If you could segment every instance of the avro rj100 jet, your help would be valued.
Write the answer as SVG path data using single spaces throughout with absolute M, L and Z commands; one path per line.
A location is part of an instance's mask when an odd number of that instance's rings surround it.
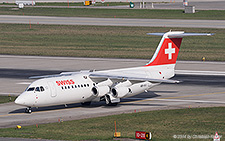
M 161 83 L 178 83 L 178 81 L 168 79 L 174 76 L 174 70 L 179 51 L 183 37 L 188 36 L 209 36 L 213 34 L 205 33 L 186 33 L 178 31 L 170 31 L 166 33 L 148 33 L 148 35 L 154 35 L 163 36 L 150 62 L 145 65 L 137 67 L 108 70 L 100 71 L 90 71 L 70 72 L 62 73 L 57 75 L 53 75 L 33 77 L 34 78 L 40 78 L 29 85 L 26 90 L 21 94 L 18 97 L 15 101 L 16 104 L 27 106 L 26 112 L 31 113 L 31 107 L 39 107 L 66 104 L 76 103 L 89 104 L 94 101 L 105 101 L 109 105 L 115 105 L 119 103 L 121 98 L 125 98 L 134 96 L 143 92 L 148 91 L 153 87 Z

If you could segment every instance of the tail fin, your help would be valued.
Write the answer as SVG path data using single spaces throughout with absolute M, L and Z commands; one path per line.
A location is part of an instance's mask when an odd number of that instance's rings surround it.
M 163 36 L 152 58 L 148 64 L 145 65 L 147 66 L 164 65 L 171 64 L 175 64 L 177 59 L 180 47 L 182 40 L 183 37 L 188 36 L 209 36 L 214 34 L 204 33 L 185 33 L 182 31 L 170 31 L 166 33 L 148 33 L 148 35 L 152 35 Z

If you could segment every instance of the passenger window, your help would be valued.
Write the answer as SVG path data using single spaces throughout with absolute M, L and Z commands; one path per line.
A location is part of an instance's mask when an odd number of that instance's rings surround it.
M 44 87 L 42 85 L 40 88 L 40 91 L 44 91 Z
M 77 88 L 76 84 L 75 87 L 76 88 Z
M 66 89 L 67 89 L 66 85 L 65 88 Z
M 83 85 L 80 86 L 83 87 Z
M 68 86 L 68 89 L 70 89 L 70 86 Z
M 84 87 L 86 87 L 86 84 L 84 84 Z
M 34 87 L 30 87 L 30 89 L 29 87 L 27 91 L 34 91 L 35 88 Z
M 87 84 L 87 87 L 89 87 L 89 84 Z
M 63 87 L 60 88 L 65 89 Z
M 80 87 L 80 85 L 77 86 Z
M 73 85 L 70 87 L 74 88 Z
M 38 87 L 36 87 L 35 91 L 36 91 L 40 92 L 40 88 Z

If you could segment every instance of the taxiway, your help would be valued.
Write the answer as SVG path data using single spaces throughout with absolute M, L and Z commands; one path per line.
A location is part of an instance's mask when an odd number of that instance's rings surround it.
M 76 17 L 59 17 L 39 16 L 28 16 L 8 15 L 0 15 L 0 23 L 7 23 L 30 24 L 28 23 L 35 24 L 47 24 L 56 25 L 54 24 L 61 25 L 88 25 L 109 26 L 132 26 L 153 27 L 176 27 L 195 28 L 225 28 L 225 20 L 196 20 L 166 19 L 136 19 L 116 18 L 96 18 Z
M 115 114 L 137 112 L 153 110 L 173 109 L 186 108 L 200 107 L 221 106 L 225 105 L 225 80 L 225 76 L 209 76 L 184 74 L 178 74 L 173 79 L 184 81 L 179 84 L 162 84 L 153 88 L 150 92 L 141 94 L 131 98 L 123 99 L 121 103 L 115 107 L 107 107 L 104 102 L 94 103 L 90 106 L 84 107 L 79 104 L 69 104 L 66 109 L 63 105 L 39 108 L 33 108 L 33 114 L 28 114 L 24 113 L 25 107 L 15 105 L 13 102 L 4 104 L 0 104 L 0 128 L 10 127 L 14 127 L 18 124 L 22 125 L 31 125 L 36 124 L 56 122 L 60 119 L 67 120 L 72 120 L 102 116 Z M 57 73 L 64 71 L 73 71 L 85 69 L 94 69 L 98 70 L 103 69 L 123 68 L 143 65 L 148 62 L 148 60 L 134 59 L 110 59 L 88 58 L 57 57 L 20 56 L 0 55 L 0 70 L 5 73 L 0 78 L 0 94 L 20 94 L 33 80 L 27 79 L 27 77 L 35 75 L 45 75 Z M 178 70 L 192 70 L 204 72 L 205 71 L 220 72 L 224 72 L 225 68 L 225 63 L 219 62 L 201 62 L 195 61 L 191 62 L 187 61 L 178 61 L 176 68 Z

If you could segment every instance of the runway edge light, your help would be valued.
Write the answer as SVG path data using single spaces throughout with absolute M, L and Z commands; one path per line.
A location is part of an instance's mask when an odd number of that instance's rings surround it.
M 202 57 L 202 61 L 205 61 L 207 59 L 204 57 Z
M 19 125 L 16 126 L 17 129 L 21 129 L 23 127 Z

